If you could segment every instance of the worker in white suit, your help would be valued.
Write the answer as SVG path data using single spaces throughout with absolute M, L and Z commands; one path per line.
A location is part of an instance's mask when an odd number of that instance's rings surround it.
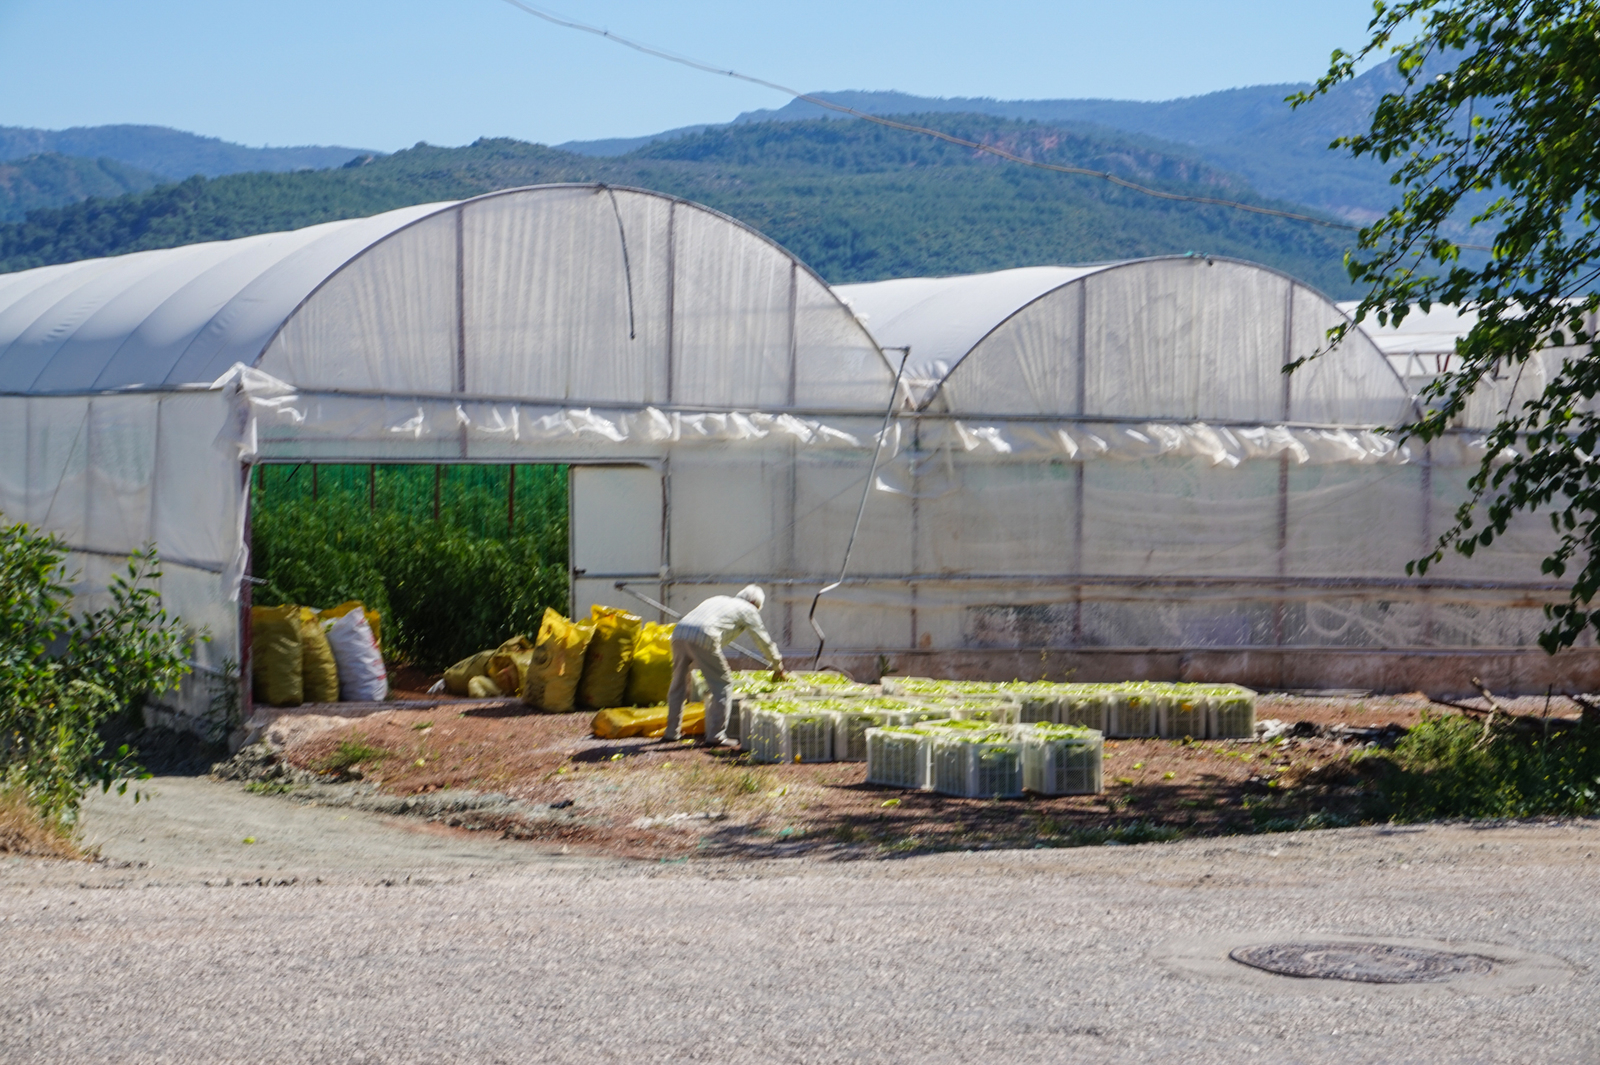
M 673 671 L 668 699 L 669 714 L 664 738 L 669 741 L 680 740 L 683 707 L 688 694 L 692 669 L 699 668 L 710 692 L 705 704 L 705 737 L 708 745 L 734 746 L 727 733 L 731 672 L 722 649 L 748 631 L 772 665 L 774 680 L 783 678 L 782 658 L 763 625 L 759 612 L 764 604 L 764 591 L 751 583 L 733 596 L 714 596 L 702 602 L 678 621 L 672 634 Z

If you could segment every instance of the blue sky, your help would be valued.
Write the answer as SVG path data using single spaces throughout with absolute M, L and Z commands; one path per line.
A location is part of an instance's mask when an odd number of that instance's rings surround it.
M 544 142 L 636 135 L 692 123 L 724 121 L 747 109 L 782 106 L 785 98 L 768 90 L 681 68 L 534 19 L 499 0 L 145 0 L 0 0 L 0 125 L 53 128 L 127 122 L 173 126 L 248 144 L 333 144 L 391 150 L 421 141 L 455 146 L 488 134 Z M 1323 71 L 1332 48 L 1360 44 L 1371 0 L 1030 0 L 772 3 L 761 0 L 555 0 L 548 9 L 643 41 L 805 90 L 890 89 L 940 97 L 1167 99 L 1245 85 L 1307 80 Z

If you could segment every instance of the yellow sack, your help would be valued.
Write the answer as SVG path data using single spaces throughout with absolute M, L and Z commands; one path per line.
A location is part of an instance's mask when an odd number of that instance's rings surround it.
M 323 620 L 334 620 L 357 609 L 362 609 L 371 630 L 376 644 L 382 649 L 380 617 L 380 612 L 373 610 L 367 610 L 362 602 L 358 600 L 351 600 L 318 612 L 319 618 Z
M 500 693 L 517 693 L 521 690 L 533 656 L 534 646 L 525 636 L 518 635 L 505 642 L 491 655 L 486 668 L 486 676 L 494 682 Z
M 489 661 L 497 652 L 490 650 L 485 650 L 461 660 L 445 671 L 443 678 L 446 690 L 451 694 L 462 696 L 469 695 L 469 684 L 473 679 L 486 676 Z
M 595 632 L 587 648 L 579 692 L 579 701 L 584 707 L 600 708 L 617 707 L 625 704 L 629 668 L 634 652 L 634 641 L 643 619 L 619 608 L 606 607 L 596 604 L 591 611 Z
M 298 613 L 301 635 L 303 700 L 312 703 L 330 703 L 339 701 L 339 679 L 336 660 L 316 612 L 310 608 L 300 606 Z
M 547 607 L 540 629 L 535 649 L 524 677 L 521 693 L 522 701 L 547 712 L 571 712 L 575 707 L 575 699 L 587 646 L 594 633 L 593 621 L 573 622 Z
M 629 705 L 646 707 L 666 703 L 672 675 L 671 635 L 675 625 L 644 622 L 635 637 L 632 657 L 629 666 L 624 702 Z
M 303 703 L 302 640 L 299 607 L 292 605 L 253 608 L 251 612 L 252 637 L 251 662 L 255 699 L 272 706 L 295 706 Z
M 591 724 L 593 735 L 604 740 L 637 736 L 658 736 L 664 734 L 667 721 L 668 709 L 665 705 L 639 708 L 627 707 L 604 709 L 596 713 Z M 704 735 L 704 703 L 687 703 L 684 708 L 682 728 L 683 735 Z
M 505 694 L 492 678 L 486 675 L 472 676 L 468 682 L 465 694 L 474 698 L 495 698 Z

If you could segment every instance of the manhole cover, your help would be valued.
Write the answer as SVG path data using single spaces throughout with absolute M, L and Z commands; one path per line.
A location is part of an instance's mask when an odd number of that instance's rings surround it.
M 1236 948 L 1228 954 L 1234 961 L 1263 970 L 1288 976 L 1386 984 L 1446 981 L 1461 976 L 1489 974 L 1495 966 L 1491 960 L 1481 956 L 1378 943 L 1280 943 Z

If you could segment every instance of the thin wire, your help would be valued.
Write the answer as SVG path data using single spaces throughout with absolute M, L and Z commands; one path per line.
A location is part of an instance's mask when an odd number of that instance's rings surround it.
M 774 90 L 823 108 L 891 128 L 933 137 L 960 146 L 987 153 L 1024 166 L 1060 173 L 1097 178 L 1142 194 L 1158 198 L 1224 207 L 1346 231 L 1360 231 L 1360 226 L 1293 212 L 1219 198 L 1169 192 L 1132 182 L 1109 172 L 1042 162 L 1026 158 L 996 146 L 966 139 L 934 129 L 896 121 L 833 102 L 765 79 L 722 68 L 625 38 L 604 29 L 564 18 L 534 7 L 520 0 L 503 0 L 509 5 L 557 26 L 595 35 L 636 51 L 705 72 L 725 76 Z M 1457 244 L 1461 249 L 1491 251 L 1489 246 Z
M 902 351 L 902 359 L 894 381 L 889 401 L 873 455 L 855 522 L 847 545 L 838 579 L 834 582 L 821 588 L 813 599 L 808 615 L 808 622 L 818 636 L 819 644 L 813 664 L 813 670 L 819 665 L 825 642 L 825 634 L 814 618 L 821 597 L 843 584 L 853 552 L 853 548 L 861 526 L 867 502 L 873 489 L 876 471 L 883 447 L 887 439 L 896 404 L 900 398 L 900 387 L 911 349 L 907 345 Z

